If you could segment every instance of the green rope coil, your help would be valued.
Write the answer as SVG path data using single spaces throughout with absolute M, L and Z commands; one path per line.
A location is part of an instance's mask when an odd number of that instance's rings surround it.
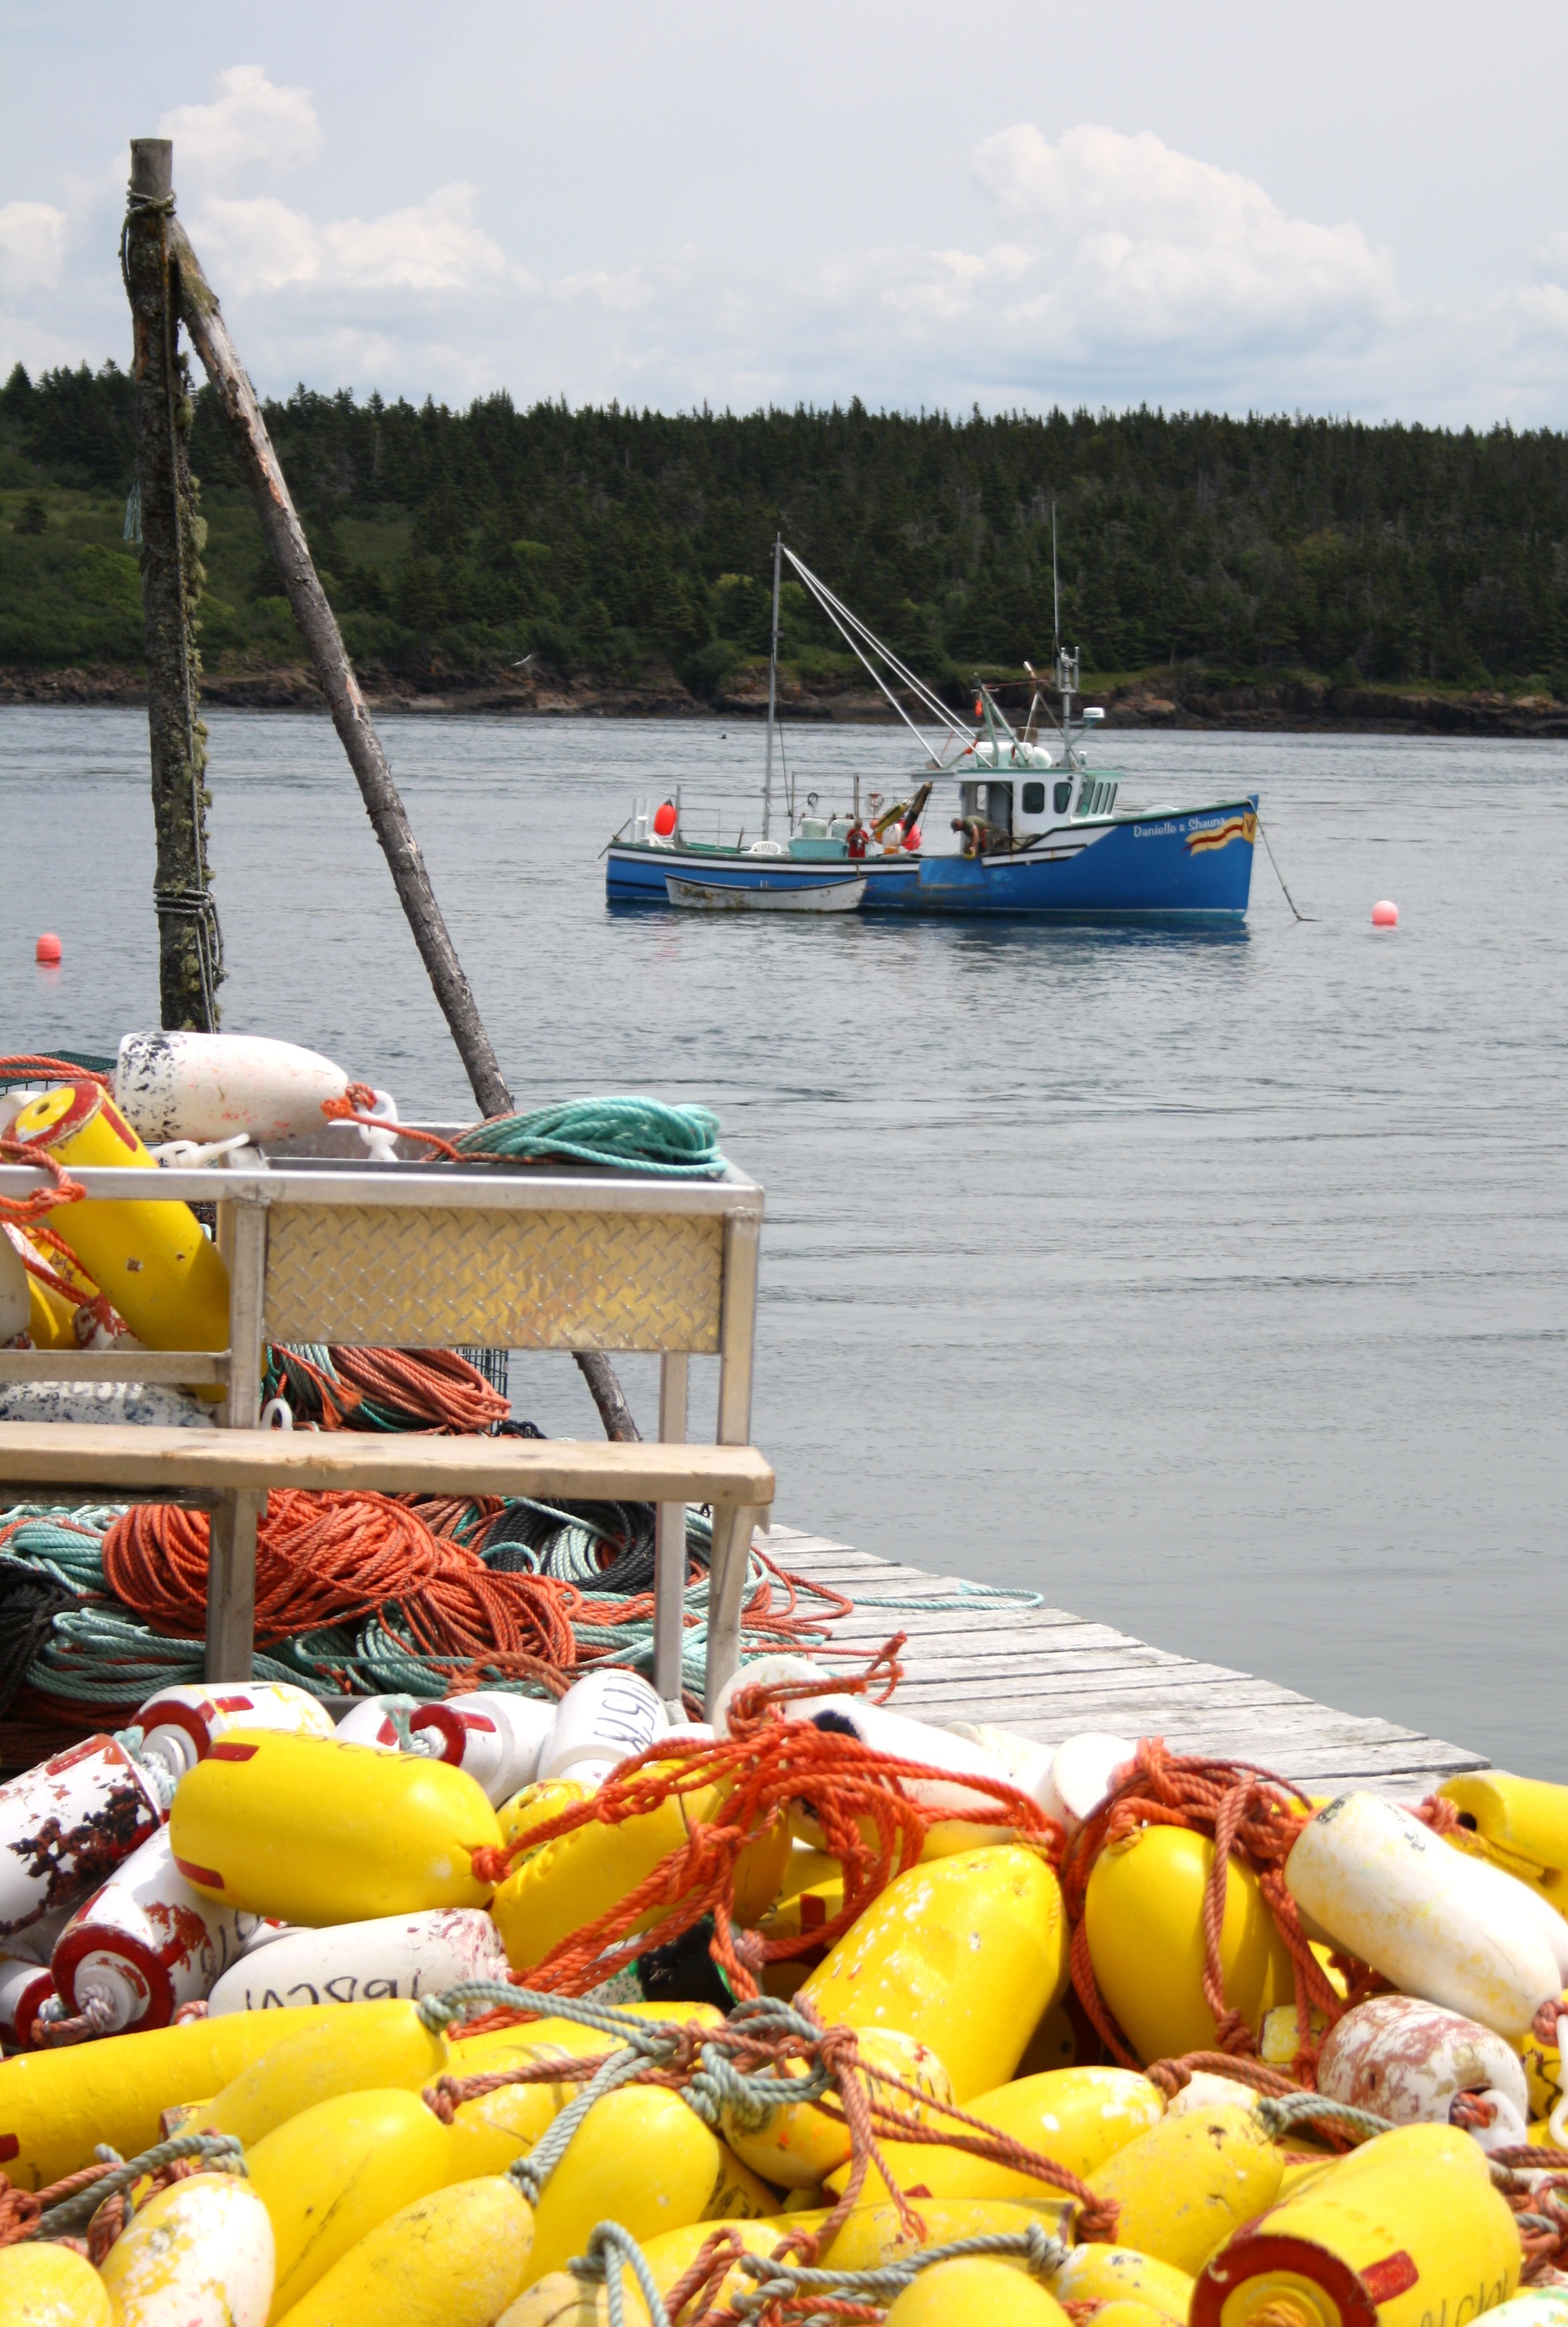
M 490 1119 L 463 1133 L 455 1143 L 461 1154 L 511 1159 L 559 1157 L 599 1166 L 662 1177 L 717 1178 L 729 1168 L 716 1144 L 720 1123 L 713 1111 L 699 1106 L 670 1106 L 639 1095 L 571 1100 L 532 1112 Z

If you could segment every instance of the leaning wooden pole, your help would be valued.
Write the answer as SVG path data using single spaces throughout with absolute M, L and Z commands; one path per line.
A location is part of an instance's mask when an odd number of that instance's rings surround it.
M 188 459 L 191 404 L 177 356 L 178 315 L 171 277 L 172 145 L 166 139 L 135 140 L 121 260 L 134 321 L 135 435 L 155 848 L 154 902 L 158 923 L 161 1023 L 170 1029 L 216 1031 L 222 952 L 216 908 L 209 888 L 205 821 L 206 730 L 199 716 L 200 663 L 193 622 L 203 576 L 200 561 L 203 537 Z
M 331 607 L 322 586 L 255 393 L 233 344 L 215 295 L 182 229 L 171 216 L 169 232 L 181 315 L 216 391 L 270 547 L 426 970 L 483 1115 L 509 1113 L 513 1102 L 460 962 Z M 639 1436 L 611 1361 L 599 1352 L 574 1352 L 610 1439 L 625 1442 Z

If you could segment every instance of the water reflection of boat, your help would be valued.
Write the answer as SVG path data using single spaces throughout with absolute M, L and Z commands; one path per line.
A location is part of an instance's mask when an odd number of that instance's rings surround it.
M 862 904 L 867 886 L 865 877 L 832 877 L 753 887 L 712 881 L 695 881 L 666 874 L 666 887 L 670 903 L 683 908 L 734 911 L 840 912 L 854 911 Z
M 606 896 L 611 902 L 672 902 L 669 882 L 772 895 L 821 889 L 825 865 L 850 866 L 864 885 L 861 909 L 935 912 L 1013 912 L 1063 918 L 1240 920 L 1246 911 L 1259 806 L 1255 793 L 1183 806 L 1123 801 L 1121 771 L 1088 766 L 1081 745 L 1104 711 L 1074 708 L 1081 695 L 1079 654 L 1058 647 L 1049 687 L 1038 680 L 1022 729 L 1013 727 L 985 685 L 977 686 L 973 724 L 958 715 L 779 541 L 775 544 L 772 635 L 761 839 L 699 840 L 683 827 L 679 791 L 652 814 L 639 807 L 606 848 Z M 859 778 L 843 813 L 797 817 L 788 803 L 783 838 L 773 834 L 779 575 L 785 559 L 921 746 L 925 764 L 910 771 L 900 799 L 869 792 L 863 814 Z M 937 784 L 957 786 L 950 846 L 927 846 L 920 823 Z

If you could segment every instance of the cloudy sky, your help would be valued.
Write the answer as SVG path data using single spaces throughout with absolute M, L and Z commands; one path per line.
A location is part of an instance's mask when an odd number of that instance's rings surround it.
M 1054 0 L 793 0 L 788 8 L 740 0 L 274 0 L 127 9 L 99 0 L 0 0 L 0 369 L 126 356 L 128 329 L 114 253 L 131 135 L 173 136 L 179 204 L 257 382 L 465 399 L 490 391 L 682 407 L 861 397 L 873 406 L 1045 407 L 1054 402 L 1337 411 L 1452 424 L 1568 425 L 1568 175 L 1559 116 L 1568 69 L 1568 11 L 1542 0 L 1103 0 L 1070 8 Z

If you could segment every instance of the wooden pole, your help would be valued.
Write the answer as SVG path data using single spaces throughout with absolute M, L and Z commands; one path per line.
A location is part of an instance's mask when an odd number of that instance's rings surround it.
M 450 937 L 423 858 L 309 549 L 252 387 L 238 357 L 216 298 L 182 228 L 171 220 L 170 234 L 181 313 L 215 389 L 267 539 L 423 961 L 483 1115 L 509 1113 L 511 1098 Z
M 256 395 L 238 356 L 214 294 L 182 229 L 171 219 L 169 231 L 181 313 L 218 396 L 267 539 L 419 950 L 482 1114 L 493 1117 L 511 1111 L 512 1100 L 460 962 L 331 607 L 320 583 Z M 601 1352 L 574 1352 L 610 1439 L 625 1443 L 640 1437 L 611 1365 Z
M 201 666 L 192 627 L 203 577 L 200 558 L 205 530 L 196 510 L 188 446 L 192 408 L 177 358 L 178 319 L 170 276 L 172 212 L 172 145 L 165 139 L 132 141 L 130 185 L 122 247 L 123 273 L 133 314 L 135 451 L 155 847 L 154 901 L 158 921 L 161 1023 L 166 1028 L 215 1032 L 219 1023 L 217 991 L 222 974 L 219 927 L 208 884 L 203 775 L 207 732 L 198 715 Z

